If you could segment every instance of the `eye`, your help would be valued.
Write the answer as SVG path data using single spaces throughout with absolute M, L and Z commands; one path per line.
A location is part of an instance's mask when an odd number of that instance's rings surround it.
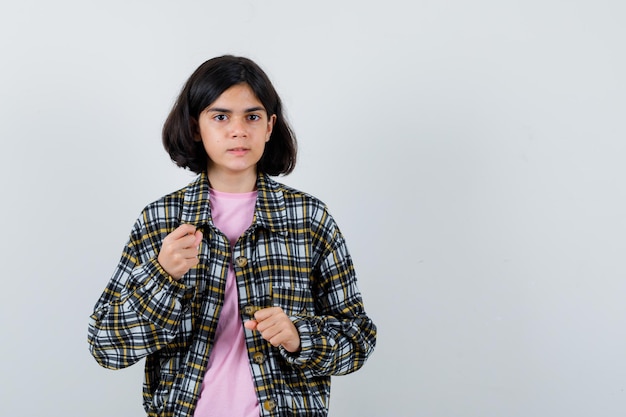
M 223 114 L 218 114 L 213 116 L 213 119 L 217 121 L 223 121 L 227 120 L 227 115 Z
M 256 114 L 252 114 L 248 115 L 248 120 L 252 121 L 256 121 L 261 120 L 261 116 Z

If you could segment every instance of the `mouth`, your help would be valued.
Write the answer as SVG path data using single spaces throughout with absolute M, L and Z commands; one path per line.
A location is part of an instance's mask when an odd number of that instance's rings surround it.
M 234 147 L 236 148 L 231 148 L 227 150 L 227 152 L 236 155 L 242 155 L 246 153 L 250 150 L 249 148 L 241 147 Z

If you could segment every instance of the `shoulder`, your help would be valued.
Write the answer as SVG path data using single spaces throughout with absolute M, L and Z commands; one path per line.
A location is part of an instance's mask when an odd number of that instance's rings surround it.
M 145 206 L 142 212 L 143 215 L 149 215 L 152 217 L 157 217 L 171 215 L 170 210 L 175 210 L 180 207 L 181 207 L 184 201 L 184 197 L 189 186 L 186 186 L 169 193 L 151 202 Z
M 310 229 L 320 231 L 323 229 L 327 233 L 335 234 L 336 224 L 326 203 L 310 193 L 305 192 L 272 179 L 268 182 L 269 187 L 275 191 L 275 195 L 281 196 L 288 219 L 297 223 L 301 221 L 307 223 Z
M 286 208 L 294 208 L 301 207 L 318 210 L 327 211 L 327 205 L 323 201 L 309 193 L 300 190 L 271 178 L 267 178 L 268 186 L 278 195 L 282 196 Z
M 200 175 L 188 184 L 161 197 L 151 202 L 144 207 L 141 213 L 141 219 L 148 227 L 152 224 L 157 223 L 161 228 L 164 224 L 177 226 L 182 213 L 185 202 L 191 199 L 199 199 L 199 196 L 202 192 L 202 176 Z
M 269 183 L 272 184 L 273 188 L 278 191 L 282 192 L 285 197 L 291 199 L 303 200 L 317 204 L 321 205 L 325 205 L 325 203 L 316 197 L 306 192 L 300 190 L 271 178 L 268 178 Z

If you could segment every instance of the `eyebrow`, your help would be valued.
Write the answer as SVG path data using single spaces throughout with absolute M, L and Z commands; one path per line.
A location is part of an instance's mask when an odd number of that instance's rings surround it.
M 206 111 L 210 112 L 229 113 L 233 113 L 233 111 L 229 109 L 222 108 L 216 107 L 210 107 L 212 108 L 207 108 Z M 261 106 L 255 106 L 257 107 L 252 107 L 244 110 L 244 113 L 249 113 L 259 111 L 263 111 L 267 112 L 265 108 Z

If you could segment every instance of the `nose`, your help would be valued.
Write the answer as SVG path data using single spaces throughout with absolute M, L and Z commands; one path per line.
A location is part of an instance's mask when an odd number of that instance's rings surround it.
M 240 118 L 233 118 L 231 121 L 230 127 L 230 131 L 231 137 L 245 137 L 247 136 L 247 132 L 246 128 L 245 121 Z

